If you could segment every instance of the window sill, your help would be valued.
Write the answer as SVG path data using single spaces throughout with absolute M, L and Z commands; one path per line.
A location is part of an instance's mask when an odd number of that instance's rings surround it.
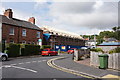
M 15 35 L 13 34 L 8 34 L 11 35 Z

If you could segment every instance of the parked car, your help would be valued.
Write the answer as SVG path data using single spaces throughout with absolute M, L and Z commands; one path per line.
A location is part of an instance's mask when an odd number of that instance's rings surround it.
M 70 54 L 73 54 L 74 53 L 74 49 L 75 49 L 77 48 L 72 48 L 67 51 L 69 55 Z
M 54 55 L 58 55 L 58 52 L 53 49 L 45 49 L 43 50 L 41 55 L 43 56 L 48 55 L 49 56 Z
M 0 52 L 0 58 L 2 61 L 6 61 L 8 59 L 8 55 L 5 53 Z
M 87 47 L 82 47 L 79 49 L 90 49 Z

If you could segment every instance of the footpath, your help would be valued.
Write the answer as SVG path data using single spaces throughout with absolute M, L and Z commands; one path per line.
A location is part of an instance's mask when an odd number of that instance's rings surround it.
M 67 69 L 78 72 L 79 73 L 89 76 L 91 76 L 97 78 L 107 78 L 112 80 L 116 79 L 114 80 L 120 80 L 120 72 L 118 71 L 106 70 L 93 67 L 78 63 L 74 62 L 70 56 L 69 57 L 67 56 L 66 58 L 58 59 L 54 60 L 54 64 L 64 69 Z

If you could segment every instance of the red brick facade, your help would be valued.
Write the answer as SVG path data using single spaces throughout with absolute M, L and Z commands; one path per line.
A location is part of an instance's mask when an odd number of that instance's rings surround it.
M 5 11 L 4 15 L 2 15 L 2 20 L 3 18 L 2 23 L 2 40 L 6 42 L 6 43 L 10 43 L 12 41 L 15 43 L 21 43 L 25 42 L 27 44 L 36 44 L 38 43 L 38 39 L 42 39 L 43 39 L 43 30 L 42 30 L 38 27 L 35 25 L 35 19 L 36 18 L 32 17 L 30 18 L 30 22 L 17 19 L 13 18 L 12 17 L 12 13 L 13 13 L 11 9 L 9 9 Z M 14 30 L 14 35 L 10 35 L 10 29 L 13 28 Z M 26 36 L 22 36 L 23 32 L 22 31 L 23 29 L 26 30 Z M 40 37 L 38 38 L 37 37 L 37 32 L 40 32 Z M 33 18 L 34 20 L 32 20 Z M 21 26 L 22 25 L 24 26 Z
M 33 41 L 36 45 L 38 41 L 38 39 L 43 39 L 43 31 L 41 30 L 37 30 L 25 28 L 17 26 L 5 24 L 2 24 L 2 38 L 4 41 L 5 39 L 7 43 L 10 43 L 10 40 L 13 40 L 15 44 L 16 43 L 22 43 L 22 41 L 26 41 L 27 45 L 29 43 L 33 43 Z M 10 28 L 14 28 L 14 35 L 11 35 L 9 34 Z M 22 29 L 26 29 L 26 36 L 22 36 Z M 41 32 L 40 33 L 40 38 L 37 38 L 36 34 L 37 36 L 37 31 Z

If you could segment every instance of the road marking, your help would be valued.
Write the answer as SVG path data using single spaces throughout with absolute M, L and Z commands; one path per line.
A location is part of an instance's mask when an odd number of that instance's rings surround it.
M 16 64 L 10 64 L 11 66 L 14 65 L 18 65 Z
M 41 60 L 44 61 L 48 61 L 46 60 Z
M 100 77 L 95 77 L 95 76 L 84 73 L 72 70 L 58 66 L 54 63 L 54 59 L 55 60 L 63 58 L 66 58 L 64 57 L 57 57 L 59 58 L 54 58 L 47 61 L 47 64 L 51 67 L 56 68 L 54 69 L 60 70 L 64 72 L 70 73 L 75 75 L 84 77 L 94 79 L 94 78 L 98 78 Z
M 37 61 L 40 62 L 42 61 Z
M 120 79 L 120 76 L 109 74 L 106 75 L 101 78 L 116 78 Z
M 34 63 L 38 61 L 32 61 Z
M 32 63 L 30 62 L 25 62 L 28 63 Z
M 4 65 L 6 66 L 1 66 L 7 68 L 11 67 L 11 65 L 10 65 Z
M 32 72 L 37 73 L 37 71 L 30 69 L 21 67 L 15 66 L 11 66 L 14 68 L 25 70 Z
M 20 64 L 25 64 L 23 63 L 17 63 Z

